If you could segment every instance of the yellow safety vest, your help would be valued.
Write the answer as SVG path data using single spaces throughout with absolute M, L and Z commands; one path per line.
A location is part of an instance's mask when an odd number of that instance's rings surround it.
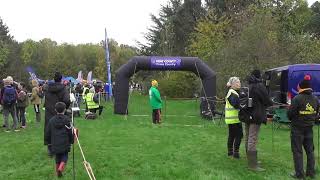
M 88 93 L 86 96 L 86 101 L 88 109 L 92 109 L 99 108 L 99 105 L 93 101 L 94 93 Z
M 83 101 L 84 100 L 86 100 L 86 94 L 85 93 L 87 89 L 88 89 L 90 88 L 84 87 L 82 94 Z
M 225 120 L 226 124 L 231 124 L 240 123 L 239 117 L 238 116 L 239 110 L 235 109 L 230 103 L 228 100 L 229 97 L 232 93 L 237 95 L 239 98 L 239 95 L 235 90 L 231 89 L 230 88 L 225 99 L 226 100 L 225 111 Z

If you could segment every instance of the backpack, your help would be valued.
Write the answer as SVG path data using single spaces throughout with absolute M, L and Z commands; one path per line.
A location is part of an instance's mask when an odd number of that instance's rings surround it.
M 252 118 L 252 104 L 253 100 L 250 96 L 249 90 L 250 91 L 248 87 L 243 87 L 245 88 L 241 88 L 239 92 L 239 108 L 240 106 L 239 115 L 239 120 L 242 122 L 247 123 L 251 122 Z
M 10 106 L 15 103 L 16 103 L 17 97 L 15 88 L 11 86 L 6 86 L 5 88 L 4 86 L 3 99 L 3 104 L 6 106 Z
M 39 88 L 37 94 L 41 99 L 44 97 L 44 93 L 42 89 Z
M 25 101 L 25 100 L 27 96 L 26 92 L 22 90 L 18 93 L 18 101 L 22 102 Z

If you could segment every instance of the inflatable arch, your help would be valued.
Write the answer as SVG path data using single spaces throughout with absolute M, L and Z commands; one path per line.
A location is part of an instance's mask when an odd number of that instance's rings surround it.
M 201 96 L 204 97 L 202 101 L 206 101 L 205 103 L 201 103 L 201 114 L 210 106 L 211 116 L 214 111 L 214 102 L 209 100 L 214 98 L 216 94 L 216 76 L 215 72 L 197 57 L 169 57 L 147 56 L 136 56 L 131 59 L 127 63 L 123 65 L 116 71 L 116 75 L 114 91 L 114 114 L 128 114 L 128 110 L 127 108 L 128 104 L 129 80 L 132 75 L 137 72 L 141 70 L 152 70 L 165 71 L 169 70 L 174 71 L 189 71 L 194 73 L 201 78 L 203 86 L 202 92 Z

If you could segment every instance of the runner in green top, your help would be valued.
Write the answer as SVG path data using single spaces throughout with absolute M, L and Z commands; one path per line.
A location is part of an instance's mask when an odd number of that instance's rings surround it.
M 157 88 L 158 86 L 158 82 L 155 80 L 154 80 L 151 82 L 152 86 L 149 91 L 150 102 L 152 110 L 152 115 L 153 123 L 156 124 L 160 124 L 161 120 L 161 114 L 162 102 L 161 98 L 160 93 Z

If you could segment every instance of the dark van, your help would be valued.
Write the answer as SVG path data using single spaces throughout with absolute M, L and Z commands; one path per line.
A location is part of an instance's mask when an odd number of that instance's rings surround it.
M 287 107 L 291 104 L 291 100 L 298 94 L 298 85 L 301 80 L 303 80 L 305 75 L 311 75 L 311 83 L 314 95 L 320 97 L 320 64 L 296 64 L 294 65 L 290 65 L 267 70 L 264 75 L 265 83 L 266 87 L 271 98 L 275 105 L 273 109 L 268 111 L 269 115 L 272 115 L 273 122 L 279 122 L 279 128 L 281 124 L 287 124 L 290 128 L 290 122 L 287 116 Z
M 313 90 L 314 95 L 320 96 L 320 64 L 296 64 L 294 65 L 290 65 L 267 70 L 264 75 L 265 83 L 270 96 L 275 103 L 287 104 L 291 104 L 291 99 L 299 93 L 297 88 L 299 83 L 303 79 L 305 75 L 311 75 L 311 83 Z

